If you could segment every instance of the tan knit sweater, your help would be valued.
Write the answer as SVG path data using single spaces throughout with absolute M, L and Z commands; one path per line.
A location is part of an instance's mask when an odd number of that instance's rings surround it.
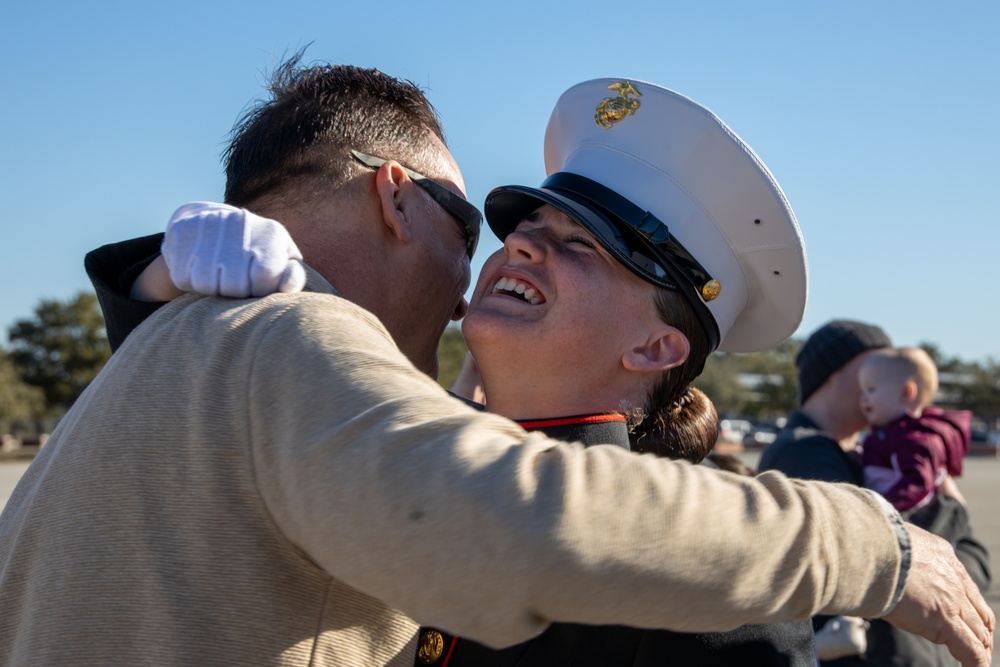
M 807 617 L 817 611 L 875 615 L 886 609 L 896 584 L 900 562 L 898 542 L 882 509 L 869 494 L 856 488 L 795 482 L 773 473 L 754 480 L 602 446 L 587 448 L 527 434 L 511 422 L 467 408 L 410 365 L 373 315 L 331 294 L 307 293 L 241 301 L 186 296 L 165 307 L 133 333 L 59 426 L 21 481 L 0 519 L 0 665 L 412 665 L 418 622 L 498 646 L 526 640 L 553 620 L 692 630 L 723 630 L 746 623 Z

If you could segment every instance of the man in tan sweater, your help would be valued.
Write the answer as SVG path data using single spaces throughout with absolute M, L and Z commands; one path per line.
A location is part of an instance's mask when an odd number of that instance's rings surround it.
M 791 481 L 777 474 L 750 480 L 601 446 L 586 449 L 527 434 L 512 422 L 468 408 L 450 398 L 433 382 L 437 341 L 449 320 L 463 314 L 475 222 L 462 205 L 429 196 L 407 164 L 458 194 L 463 184 L 432 112 L 420 93 L 381 74 L 350 68 L 294 69 L 294 61 L 279 72 L 276 99 L 250 113 L 228 155 L 226 201 L 284 221 L 308 263 L 308 292 L 241 301 L 189 296 L 175 300 L 134 331 L 62 423 L 20 483 L 0 518 L 0 665 L 403 665 L 412 663 L 419 622 L 496 646 L 523 641 L 554 620 L 692 630 L 725 630 L 745 623 L 802 618 L 818 612 L 878 615 L 944 642 L 968 665 L 989 665 L 994 618 L 945 543 L 901 524 L 895 514 L 864 490 Z M 351 149 L 393 158 L 372 171 L 351 159 Z

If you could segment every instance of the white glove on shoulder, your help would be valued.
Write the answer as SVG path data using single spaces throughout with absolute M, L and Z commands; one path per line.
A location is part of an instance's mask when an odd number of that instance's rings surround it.
M 173 283 L 181 290 L 203 294 L 239 298 L 262 296 L 277 292 L 299 292 L 304 288 L 306 280 L 301 253 L 284 227 L 278 222 L 229 205 L 205 202 L 193 202 L 180 207 L 169 220 L 161 250 Z

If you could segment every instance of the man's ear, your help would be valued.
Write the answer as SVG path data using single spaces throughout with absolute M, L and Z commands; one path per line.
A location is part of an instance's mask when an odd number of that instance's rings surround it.
M 622 362 L 625 368 L 629 370 L 643 372 L 662 372 L 681 365 L 686 361 L 690 353 L 690 344 L 686 336 L 676 328 L 668 325 L 658 328 L 644 341 L 626 352 L 622 357 Z
M 408 213 L 409 209 L 405 195 L 414 184 L 401 166 L 397 162 L 389 160 L 376 171 L 376 188 L 380 202 L 383 221 L 387 232 L 392 237 L 404 243 L 408 243 L 412 237 L 411 222 Z

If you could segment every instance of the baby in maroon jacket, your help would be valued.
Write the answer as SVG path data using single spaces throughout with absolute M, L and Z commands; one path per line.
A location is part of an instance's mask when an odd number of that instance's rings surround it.
M 864 361 L 858 373 L 861 390 L 860 406 L 872 429 L 863 442 L 862 458 L 865 486 L 882 494 L 899 512 L 919 525 L 920 510 L 933 504 L 942 483 L 955 487 L 950 478 L 961 475 L 963 460 L 969 448 L 971 413 L 967 411 L 946 411 L 931 405 L 938 388 L 937 368 L 929 355 L 918 347 L 876 350 Z

